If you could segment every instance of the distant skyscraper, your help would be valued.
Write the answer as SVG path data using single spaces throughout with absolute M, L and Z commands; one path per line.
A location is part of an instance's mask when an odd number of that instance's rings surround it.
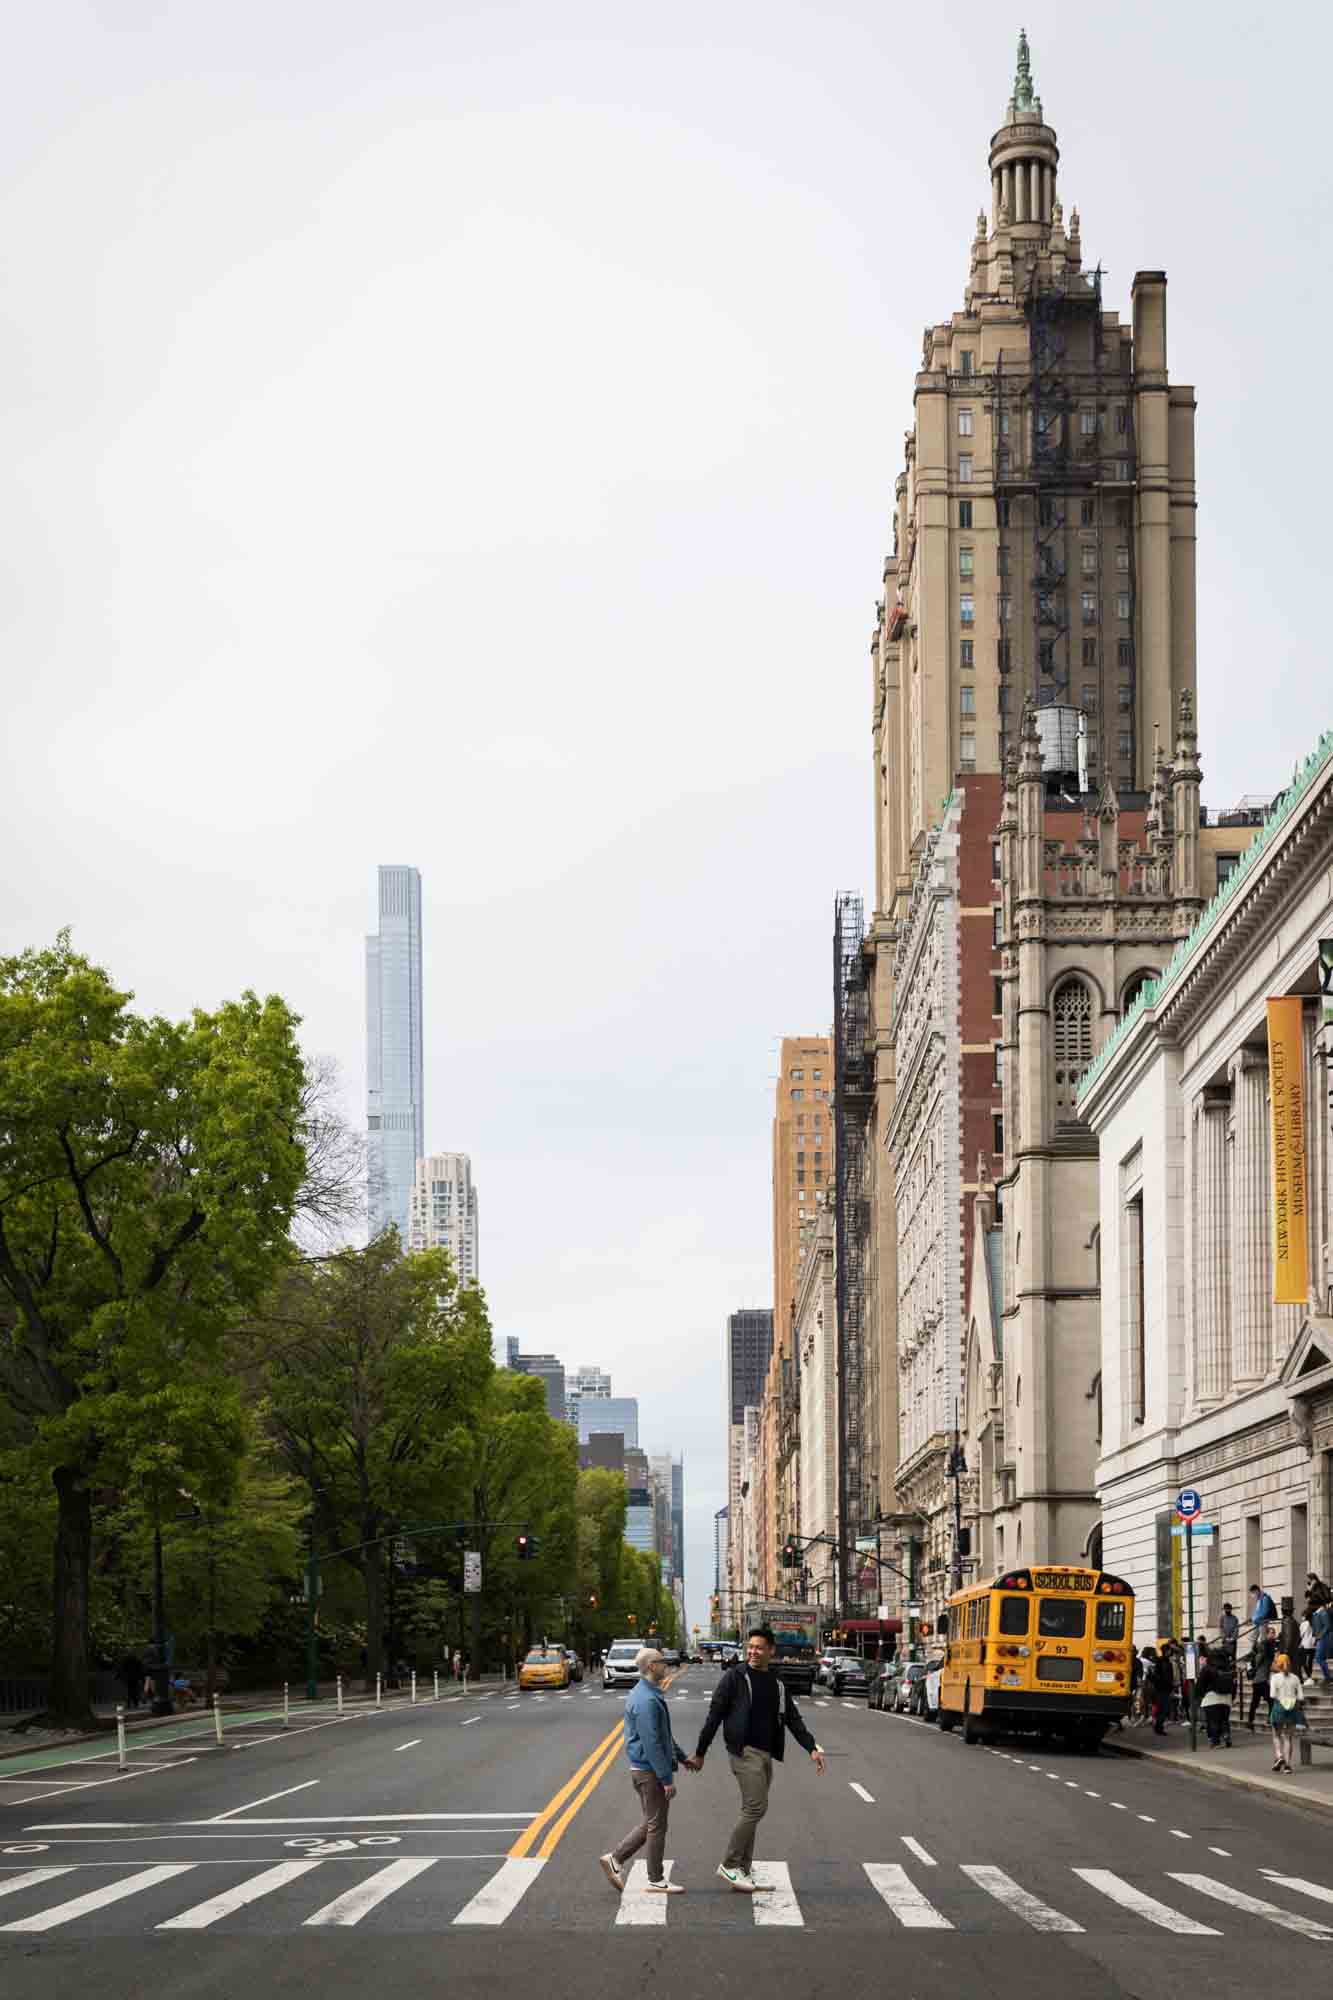
M 580 1443 L 585 1443 L 592 1434 L 620 1432 L 627 1448 L 638 1447 L 638 1398 L 597 1397 L 580 1400 L 578 1415 L 578 1433 Z
M 568 1422 L 577 1429 L 579 1403 L 584 1398 L 604 1400 L 612 1396 L 612 1384 L 610 1375 L 593 1366 L 585 1364 L 577 1369 L 572 1376 L 567 1375 L 566 1386 L 566 1414 Z
M 408 1240 L 410 1200 L 417 1160 L 424 1154 L 421 877 L 415 866 L 380 866 L 378 872 L 378 933 L 366 939 L 367 1043 L 367 1135 L 370 1235 L 375 1236 L 394 1223 L 405 1246 Z
M 417 1161 L 411 1198 L 408 1241 L 411 1249 L 443 1248 L 449 1251 L 461 1284 L 479 1283 L 477 1193 L 472 1181 L 469 1156 L 460 1152 L 427 1156 Z
M 561 1421 L 565 1420 L 565 1373 L 563 1365 L 557 1357 L 547 1354 L 514 1353 L 512 1346 L 510 1365 L 515 1371 L 542 1378 L 544 1385 L 548 1415 Z
M 743 1557 L 745 1521 L 742 1509 L 743 1466 L 745 1455 L 745 1410 L 761 1403 L 774 1337 L 774 1310 L 750 1308 L 737 1311 L 728 1316 L 725 1371 L 729 1525 L 732 1567 L 734 1571 Z M 734 1593 L 742 1591 L 744 1579 L 734 1573 L 729 1584 Z

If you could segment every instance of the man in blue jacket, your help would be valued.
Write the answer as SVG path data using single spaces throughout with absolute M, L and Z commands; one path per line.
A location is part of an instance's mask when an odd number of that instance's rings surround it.
M 683 1884 L 665 1879 L 664 1854 L 670 1800 L 675 1796 L 674 1771 L 689 1760 L 674 1738 L 667 1703 L 660 1689 L 668 1671 L 661 1652 L 646 1646 L 635 1657 L 640 1679 L 626 1700 L 624 1715 L 624 1744 L 641 1813 L 640 1824 L 613 1850 L 599 1857 L 601 1867 L 617 1892 L 625 1888 L 624 1866 L 645 1845 L 649 1893 L 665 1895 L 683 1893 Z

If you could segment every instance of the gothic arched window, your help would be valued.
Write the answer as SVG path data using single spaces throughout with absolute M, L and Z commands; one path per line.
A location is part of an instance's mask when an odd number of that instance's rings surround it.
M 1078 1081 L 1092 1060 L 1092 996 L 1085 982 L 1076 977 L 1062 983 L 1055 993 L 1052 1012 L 1056 1119 L 1076 1117 L 1075 1093 Z

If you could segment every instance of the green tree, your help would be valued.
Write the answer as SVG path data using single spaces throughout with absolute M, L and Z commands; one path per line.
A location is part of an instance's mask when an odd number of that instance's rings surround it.
M 367 1246 L 303 1261 L 286 1271 L 258 1321 L 269 1428 L 285 1467 L 305 1486 L 318 1538 L 360 1572 L 365 1589 L 368 1681 L 381 1669 L 384 1637 L 384 1583 L 391 1539 L 404 1520 L 449 1503 L 464 1491 L 479 1411 L 493 1370 L 489 1321 L 481 1292 L 460 1287 L 445 1251 L 403 1255 L 392 1228 Z
M 91 1725 L 88 1685 L 89 1575 L 95 1489 L 119 1488 L 127 1478 L 125 1418 L 184 1377 L 194 1380 L 238 1311 L 254 1303 L 284 1256 L 305 1170 L 300 1118 L 304 1075 L 294 1016 L 281 999 L 251 994 L 180 1023 L 136 1014 L 105 972 L 74 952 L 63 933 L 54 947 L 0 960 L 0 1395 L 21 1425 L 27 1464 L 45 1469 L 57 1496 L 51 1647 L 51 1712 L 64 1724 Z M 184 1471 L 199 1437 L 176 1440 Z
M 550 1620 L 564 1628 L 564 1598 L 572 1611 L 576 1579 L 575 1495 L 578 1476 L 576 1440 L 570 1426 L 547 1415 L 543 1385 L 537 1378 L 501 1370 L 494 1372 L 473 1442 L 469 1474 L 470 1514 L 483 1564 L 483 1608 L 509 1633 L 508 1608 L 516 1614 L 518 1630 L 510 1635 L 517 1646 L 530 1646 L 536 1627 Z M 519 1562 L 514 1543 L 523 1529 L 537 1539 L 537 1557 Z

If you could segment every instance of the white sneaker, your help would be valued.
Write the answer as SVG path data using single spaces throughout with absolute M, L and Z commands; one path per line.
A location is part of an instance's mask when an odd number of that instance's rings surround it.
M 622 1872 L 612 1852 L 599 1856 L 599 1861 L 604 1873 L 611 1884 L 618 1893 L 623 1892 L 625 1884 Z
M 729 1868 L 724 1864 L 719 1864 L 716 1873 L 736 1892 L 750 1894 L 754 1893 L 755 1885 L 751 1877 L 742 1870 Z
M 647 1893 L 669 1895 L 685 1893 L 684 1885 L 675 1881 L 665 1879 L 659 1882 L 646 1882 L 645 1889 Z

